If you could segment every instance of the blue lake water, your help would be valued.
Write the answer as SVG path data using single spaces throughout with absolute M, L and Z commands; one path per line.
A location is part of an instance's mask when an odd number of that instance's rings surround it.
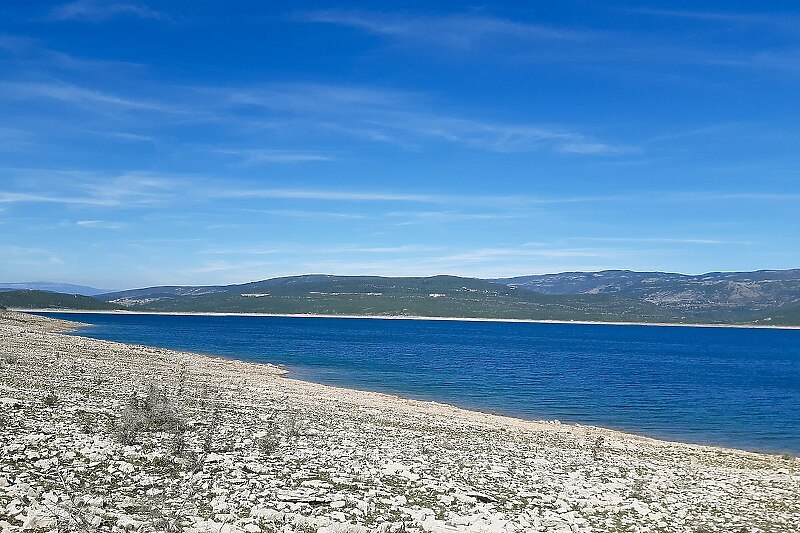
M 800 331 L 752 329 L 358 319 L 80 314 L 44 313 L 57 318 L 74 319 L 93 324 L 77 334 L 96 338 L 214 354 L 243 360 L 284 365 L 294 378 L 359 389 L 373 390 L 532 419 L 550 419 L 608 427 L 654 437 L 762 451 L 800 453 Z

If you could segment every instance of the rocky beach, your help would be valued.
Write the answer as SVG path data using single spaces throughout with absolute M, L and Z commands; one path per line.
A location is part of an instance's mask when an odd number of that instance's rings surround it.
M 800 532 L 800 460 L 791 457 L 661 441 L 604 429 L 545 421 L 527 421 L 375 393 L 342 389 L 289 379 L 280 368 L 209 356 L 63 335 L 79 324 L 6 311 L 0 315 L 0 531 L 116 531 L 216 533 L 297 532 L 340 533 L 355 532 Z

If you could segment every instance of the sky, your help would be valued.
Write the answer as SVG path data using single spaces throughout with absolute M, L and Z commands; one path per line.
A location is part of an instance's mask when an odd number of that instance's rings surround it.
M 115 289 L 167 284 L 226 284 L 304 273 L 499 277 L 581 270 L 622 269 L 691 272 L 800 268 L 800 5 L 795 2 L 716 1 L 596 1 L 351 3 L 82 0 L 71 2 L 0 2 L 0 282 L 58 281 Z

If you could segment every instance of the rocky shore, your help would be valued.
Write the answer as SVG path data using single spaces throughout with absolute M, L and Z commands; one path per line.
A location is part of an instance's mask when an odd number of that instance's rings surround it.
M 659 441 L 598 428 L 514 419 L 373 393 L 335 388 L 287 379 L 279 368 L 141 346 L 132 346 L 62 334 L 76 324 L 17 313 L 0 313 L 0 532 L 18 531 L 261 532 L 617 532 L 800 532 L 800 462 L 797 458 Z

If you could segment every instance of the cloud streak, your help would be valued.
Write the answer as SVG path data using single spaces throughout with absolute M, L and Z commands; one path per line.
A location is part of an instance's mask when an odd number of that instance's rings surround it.
M 303 141 L 305 149 L 279 149 L 231 147 L 215 149 L 213 153 L 241 157 L 246 164 L 327 161 L 336 158 L 332 150 L 311 150 L 307 148 L 310 138 L 323 143 L 337 141 L 343 134 L 349 137 L 416 150 L 435 141 L 497 153 L 521 153 L 547 150 L 579 156 L 615 155 L 633 152 L 635 148 L 595 139 L 574 127 L 529 123 L 508 123 L 454 116 L 441 112 L 429 96 L 388 90 L 381 88 L 310 84 L 276 84 L 264 87 L 231 88 L 200 86 L 175 86 L 159 95 L 155 90 L 146 98 L 59 81 L 0 81 L 0 95 L 9 100 L 39 102 L 47 100 L 70 106 L 55 113 L 80 113 L 90 116 L 100 115 L 117 123 L 116 128 L 129 126 L 138 130 L 138 136 L 155 137 L 146 130 L 158 130 L 174 124 L 192 123 L 221 126 L 227 130 L 248 131 L 252 133 L 277 132 Z M 170 94 L 182 94 L 180 101 L 175 101 Z
M 578 240 L 604 242 L 633 243 L 652 244 L 678 244 L 701 245 L 725 245 L 736 244 L 749 245 L 754 243 L 750 241 L 720 240 L 716 239 L 690 238 L 660 238 L 656 237 L 650 238 L 620 237 L 586 237 L 574 239 Z
M 336 158 L 329 153 L 290 150 L 265 149 L 212 149 L 211 152 L 225 156 L 231 156 L 241 160 L 244 165 L 255 165 L 265 163 L 289 164 L 296 163 L 317 162 L 331 161 Z
M 177 198 L 176 192 L 182 184 L 181 180 L 170 180 L 144 174 L 133 173 L 114 176 L 105 176 L 90 172 L 36 170 L 35 172 L 14 172 L 17 180 L 38 185 L 37 189 L 46 189 L 58 191 L 51 194 L 44 194 L 27 190 L 0 190 L 0 204 L 34 203 L 57 204 L 68 206 L 77 206 L 127 209 L 165 204 Z
M 80 20 L 94 22 L 103 22 L 119 16 L 128 16 L 145 19 L 162 19 L 163 15 L 159 12 L 142 3 L 105 1 L 99 0 L 79 0 L 58 6 L 50 11 L 49 18 L 54 21 Z
M 125 111 L 141 111 L 174 113 L 178 108 L 166 104 L 131 98 L 62 82 L 1 82 L 0 87 L 0 92 L 8 98 L 18 100 L 45 99 L 54 100 L 59 102 L 92 107 L 99 105 Z
M 76 225 L 83 228 L 88 228 L 107 229 L 114 230 L 121 229 L 126 226 L 126 224 L 115 222 L 111 222 L 100 220 L 80 220 L 75 222 L 75 226 Z
M 478 14 L 454 14 L 442 16 L 425 16 L 396 13 L 345 11 L 329 10 L 297 15 L 297 20 L 348 27 L 398 43 L 418 47 L 446 49 L 449 53 L 460 52 L 472 62 L 482 57 L 517 62 L 551 62 L 583 64 L 638 62 L 670 68 L 680 65 L 702 65 L 741 69 L 763 69 L 800 73 L 800 60 L 795 46 L 726 50 L 716 46 L 714 42 L 696 39 L 696 35 L 687 35 L 689 46 L 676 46 L 672 39 L 657 38 L 650 33 L 644 41 L 640 32 L 623 31 L 603 32 L 582 28 L 568 28 L 515 21 Z M 760 27 L 789 36 L 796 35 L 800 25 L 800 18 L 779 14 L 746 13 L 723 11 L 714 12 L 643 8 L 639 9 L 617 9 L 622 12 L 654 17 L 680 19 L 705 24 L 726 25 L 732 32 Z
M 232 107 L 245 106 L 291 114 L 296 119 L 290 124 L 318 132 L 328 129 L 375 141 L 404 146 L 413 146 L 426 141 L 436 140 L 499 153 L 516 153 L 552 149 L 564 153 L 584 155 L 604 155 L 630 152 L 631 148 L 598 141 L 572 128 L 531 123 L 513 124 L 453 116 L 437 111 L 425 110 L 432 105 L 421 95 L 368 87 L 356 87 L 310 84 L 292 84 L 250 89 L 218 90 L 220 99 Z
M 660 17 L 687 19 L 702 22 L 715 22 L 743 26 L 765 26 L 777 28 L 797 30 L 800 26 L 800 18 L 786 14 L 776 15 L 768 15 L 753 13 L 745 13 L 722 11 L 702 11 L 644 8 L 626 10 L 629 12 Z
M 581 32 L 475 14 L 456 14 L 436 17 L 430 16 L 416 16 L 370 12 L 318 11 L 296 16 L 301 20 L 351 27 L 370 33 L 390 38 L 457 50 L 470 50 L 491 40 L 499 38 L 530 42 L 553 41 L 586 41 L 590 32 Z

